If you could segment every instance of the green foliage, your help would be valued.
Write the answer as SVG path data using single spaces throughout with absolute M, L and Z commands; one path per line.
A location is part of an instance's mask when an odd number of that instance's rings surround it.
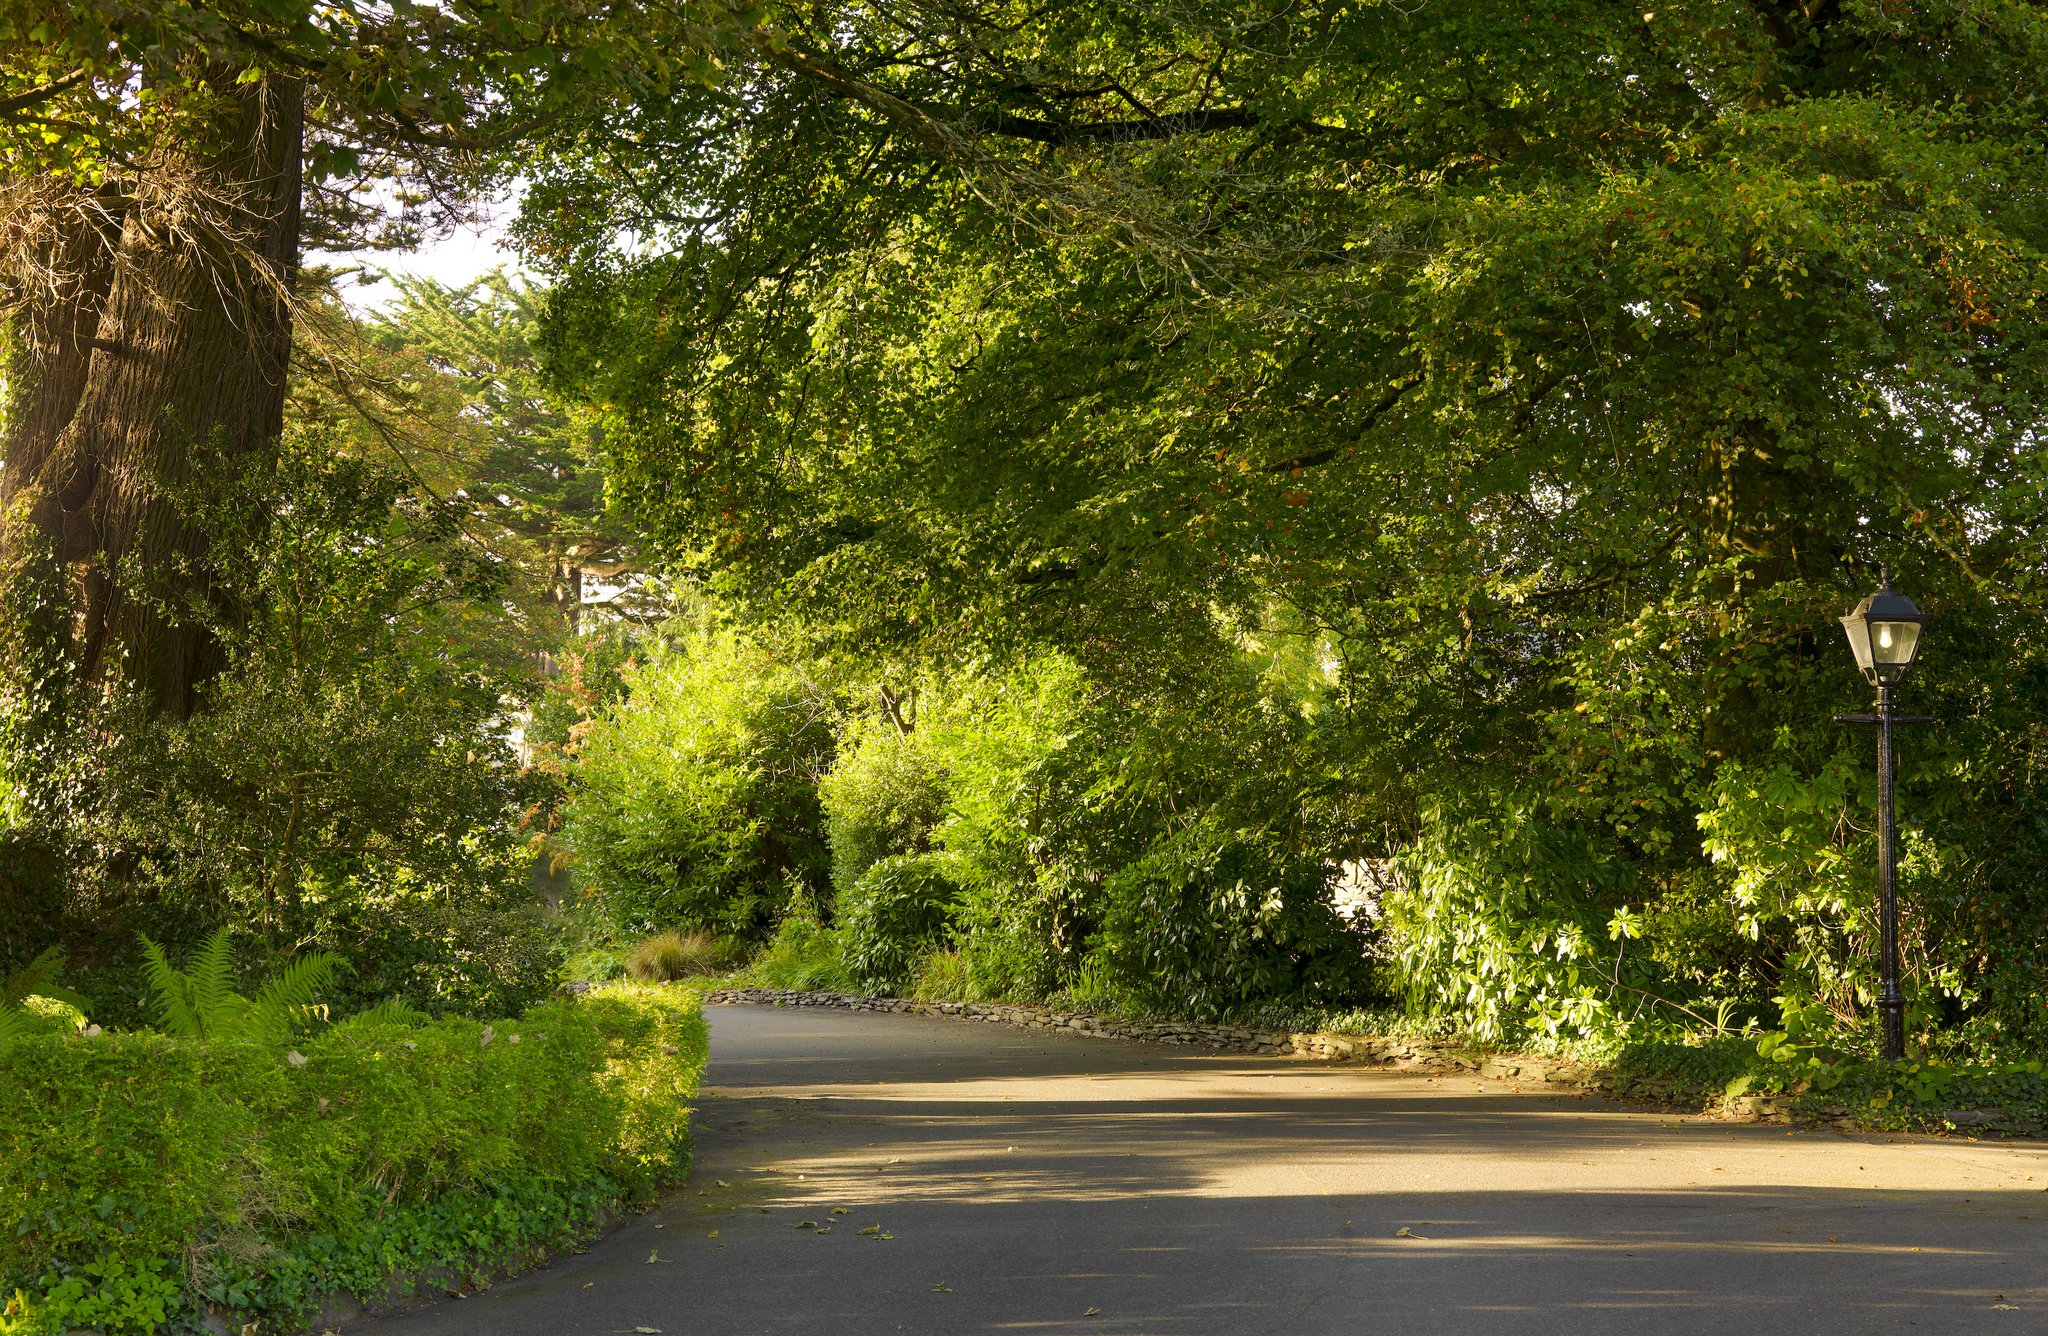
M 615 933 L 634 934 L 670 928 L 696 928 L 744 937 L 765 934 L 794 886 L 821 888 L 827 880 L 827 857 L 815 784 L 832 757 L 831 697 L 799 668 L 731 632 L 701 631 L 633 674 L 631 696 L 594 722 L 582 741 L 561 836 L 592 909 Z
M 362 954 L 370 928 L 396 953 L 434 954 L 432 945 L 398 945 L 402 924 L 437 933 L 407 902 L 431 900 L 492 914 L 531 897 L 519 814 L 549 796 L 546 781 L 521 771 L 502 720 L 507 680 L 466 666 L 465 641 L 504 624 L 486 609 L 500 583 L 490 560 L 466 541 L 456 514 L 416 494 L 402 475 L 335 454 L 331 429 L 304 426 L 274 469 L 248 475 L 203 507 L 237 604 L 256 611 L 218 628 L 229 664 L 205 689 L 205 708 L 184 722 L 150 714 L 136 698 L 117 697 L 39 755 L 31 801 L 0 842 L 0 903 L 45 895 L 46 914 L 27 920 L 41 939 L 67 941 L 77 956 L 107 958 L 144 929 L 175 947 L 191 946 L 224 922 L 249 931 L 274 952 L 301 942 Z
M 918 964 L 910 995 L 921 1000 L 984 1000 L 974 991 L 964 958 L 958 950 L 941 948 L 927 951 Z
M 65 961 L 61 950 L 50 947 L 27 964 L 0 977 L 0 1046 L 26 1034 L 56 1029 L 82 1027 L 90 1001 L 56 981 Z
M 1621 1092 L 1691 1104 L 1709 1110 L 1746 1095 L 1777 1096 L 1803 1116 L 1852 1119 L 1857 1125 L 1895 1130 L 1982 1130 L 2009 1135 L 2037 1135 L 2048 1128 L 2042 1113 L 2048 1106 L 2048 1065 L 2038 1060 L 1960 1063 L 1918 1058 L 1891 1064 L 1860 1059 L 1821 1041 L 1795 1021 L 1791 1029 L 1761 1035 L 1643 1039 L 1624 1045 L 1611 1063 Z
M 534 893 L 524 874 L 532 855 L 516 845 L 497 853 L 486 845 L 478 850 L 479 871 L 489 873 L 491 885 L 467 897 L 402 874 L 380 882 L 356 878 L 324 895 L 313 936 L 352 962 L 336 989 L 337 1007 L 343 1012 L 395 998 L 429 1014 L 514 1015 L 552 995 L 564 968 L 560 917 L 533 901 Z
M 670 982 L 692 977 L 707 977 L 722 973 L 730 953 L 730 944 L 701 931 L 682 933 L 671 930 L 649 936 L 634 944 L 626 959 L 626 969 L 637 979 L 650 982 Z
M 1099 982 L 1084 979 L 1084 989 L 1118 994 L 1139 1008 L 1199 1019 L 1221 1017 L 1261 1003 L 1329 1006 L 1363 996 L 1370 988 L 1365 938 L 1334 912 L 1329 895 L 1330 870 L 1319 862 L 1290 854 L 1254 832 L 1231 831 L 1204 821 L 1161 840 L 1143 856 L 1105 880 L 1102 929 L 1093 949 L 1109 977 Z
M 937 841 L 955 863 L 963 894 L 958 914 L 960 952 L 971 987 L 980 997 L 1037 1000 L 1055 992 L 1075 970 L 1094 919 L 1093 889 L 1118 851 L 1114 817 L 1105 815 L 1095 786 L 1104 767 L 1115 764 L 1115 740 L 1089 728 L 1087 681 L 1070 660 L 1049 655 L 1011 671 L 957 682 L 960 702 L 944 722 L 932 724 L 932 746 L 943 758 L 949 774 L 948 807 Z
M 857 990 L 843 958 L 840 932 L 822 925 L 814 911 L 802 905 L 783 916 L 766 944 L 735 980 L 747 986 L 788 989 L 848 992 Z
M 887 713 L 855 715 L 841 735 L 836 763 L 818 785 L 832 859 L 832 884 L 844 897 L 873 865 L 888 856 L 929 852 L 934 832 L 947 811 L 946 770 L 925 729 L 906 730 Z
M 688 1152 L 687 1107 L 704 1056 L 705 1032 L 693 995 L 654 988 L 611 988 L 489 1024 L 380 1008 L 284 1046 L 245 1034 L 241 1042 L 199 1042 L 154 1033 L 18 1037 L 6 1047 L 10 1079 L 0 1091 L 0 1193 L 20 1204 L 21 1229 L 0 1240 L 0 1292 L 22 1291 L 6 1319 L 26 1332 L 104 1319 L 108 1331 L 156 1331 L 151 1304 L 182 1316 L 211 1301 L 235 1321 L 304 1322 L 320 1295 L 341 1287 L 365 1298 L 383 1291 L 390 1271 L 449 1265 L 465 1271 L 496 1246 L 556 1244 L 610 1201 L 642 1199 L 679 1176 Z
M 1582 5 L 1049 7 L 1016 16 L 844 3 L 787 20 L 836 78 L 829 89 L 743 62 L 728 83 L 627 113 L 636 142 L 686 145 L 723 130 L 732 154 L 670 153 L 621 193 L 603 156 L 561 145 L 520 227 L 564 262 L 543 339 L 552 371 L 605 421 L 613 486 L 671 553 L 762 616 L 801 616 L 841 651 L 1011 663 L 1059 650 L 1095 697 L 1030 764 L 973 766 L 973 744 L 948 754 L 950 815 L 938 842 L 964 862 L 963 955 L 1000 991 L 1074 985 L 1116 874 L 1194 824 L 1271 833 L 1290 858 L 1400 857 L 1410 884 L 1389 903 L 1398 978 L 1425 1011 L 1493 1034 L 1605 1042 L 1660 1025 L 1772 1024 L 1778 997 L 1821 1006 L 1845 1047 L 1869 1031 L 1873 818 L 1868 749 L 1829 720 L 1864 697 L 1832 622 L 1886 565 L 1935 615 L 1910 703 L 1949 722 L 1903 740 L 1908 971 L 1915 1035 L 1951 1057 L 2042 1050 L 2048 836 L 2037 713 L 2048 684 L 2045 427 L 2048 422 L 2048 171 L 2035 69 L 2048 61 L 2048 27 L 2024 4 L 1973 11 L 1856 2 L 1807 8 L 1722 4 L 1671 12 Z M 897 54 L 931 45 L 962 54 L 935 67 Z
M 1616 1006 L 1636 1010 L 1638 997 L 1617 991 L 1627 938 L 1608 939 L 1611 916 L 1625 907 L 1613 889 L 1614 873 L 1586 839 L 1512 807 L 1494 817 L 1453 823 L 1440 814 L 1401 861 L 1403 888 L 1386 902 L 1393 967 L 1411 1007 L 1422 1015 L 1443 1016 L 1483 1043 L 1515 1043 L 1535 1035 L 1551 1041 L 1613 1026 Z
M 170 964 L 161 946 L 145 936 L 142 943 L 158 1026 L 165 1034 L 185 1040 L 272 1043 L 287 1041 L 319 1017 L 321 995 L 341 969 L 340 957 L 318 953 L 301 956 L 280 967 L 252 998 L 243 997 L 230 989 L 233 973 L 229 929 L 221 928 L 212 933 L 183 971 Z
M 905 990 L 917 975 L 922 957 L 946 937 L 961 895 L 956 868 L 944 855 L 912 854 L 886 857 L 870 866 L 840 902 L 839 923 L 845 963 L 849 975 L 864 991 L 888 995 Z

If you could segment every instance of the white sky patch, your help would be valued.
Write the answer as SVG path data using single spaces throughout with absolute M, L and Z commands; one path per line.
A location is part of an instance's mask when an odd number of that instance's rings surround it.
M 530 276 L 508 243 L 506 226 L 517 213 L 517 198 L 507 198 L 479 208 L 472 219 L 413 251 L 312 252 L 306 262 L 343 267 L 361 267 L 362 273 L 341 283 L 341 294 L 348 305 L 362 314 L 379 311 L 398 299 L 397 285 L 379 277 L 383 274 L 430 279 L 448 287 L 459 287 L 500 267 L 513 276 Z

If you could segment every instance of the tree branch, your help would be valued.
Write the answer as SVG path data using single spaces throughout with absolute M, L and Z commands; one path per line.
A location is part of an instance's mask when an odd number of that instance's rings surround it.
M 1071 123 L 1051 121 L 1002 113 L 990 113 L 965 122 L 973 129 L 983 133 L 1030 140 L 1054 146 L 1155 141 L 1221 130 L 1251 128 L 1263 123 L 1258 114 L 1242 107 L 1172 113 L 1136 120 Z
M 1422 382 L 1424 376 L 1418 371 L 1398 381 L 1371 407 L 1354 437 L 1370 430 L 1412 389 Z M 1263 472 L 1282 473 L 1319 466 L 1335 459 L 1344 447 L 1338 444 L 1265 465 Z
M 90 76 L 89 71 L 82 69 L 54 82 L 0 99 L 0 115 L 9 115 L 63 94 L 87 81 Z

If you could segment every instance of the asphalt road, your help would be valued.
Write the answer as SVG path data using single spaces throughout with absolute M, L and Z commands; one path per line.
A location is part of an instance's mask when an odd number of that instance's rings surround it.
M 1651 1114 L 1474 1078 L 1424 1076 L 1036 1033 L 955 1020 L 817 1010 L 717 1007 L 691 1184 L 665 1208 L 630 1221 L 580 1255 L 478 1294 L 353 1329 L 378 1336 L 594 1336 L 657 1330 L 668 1336 L 1016 1333 L 1081 1336 L 1426 1333 L 2048 1333 L 2048 1150 L 2039 1145 L 1808 1132 Z

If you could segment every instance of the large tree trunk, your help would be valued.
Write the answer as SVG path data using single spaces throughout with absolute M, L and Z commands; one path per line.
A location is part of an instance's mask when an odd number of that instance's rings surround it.
M 74 679 L 96 694 L 132 685 L 156 710 L 183 718 L 193 710 L 199 685 L 220 665 L 214 625 L 234 610 L 221 606 L 204 513 L 227 481 L 268 460 L 281 426 L 290 341 L 290 296 L 299 250 L 303 85 L 274 76 L 236 85 L 232 71 L 212 71 L 182 88 L 202 131 L 138 173 L 113 247 L 74 234 L 52 244 L 71 253 L 106 253 L 105 280 L 81 278 L 67 300 L 36 317 L 40 334 L 16 338 L 15 403 L 32 411 L 10 415 L 0 497 L 12 502 L 3 574 L 11 585 L 32 576 L 38 549 L 63 566 L 61 636 Z M 33 324 L 25 308 L 16 330 Z
M 0 438 L 0 684 L 12 689 L 26 717 L 17 720 L 16 746 L 29 746 L 52 735 L 66 713 L 69 621 L 62 559 L 65 501 L 83 497 L 56 458 L 57 443 L 73 417 L 86 386 L 92 346 L 111 281 L 120 225 L 118 207 L 110 198 L 38 183 L 16 183 L 10 191 L 6 292 L 13 310 L 7 361 L 6 435 Z

